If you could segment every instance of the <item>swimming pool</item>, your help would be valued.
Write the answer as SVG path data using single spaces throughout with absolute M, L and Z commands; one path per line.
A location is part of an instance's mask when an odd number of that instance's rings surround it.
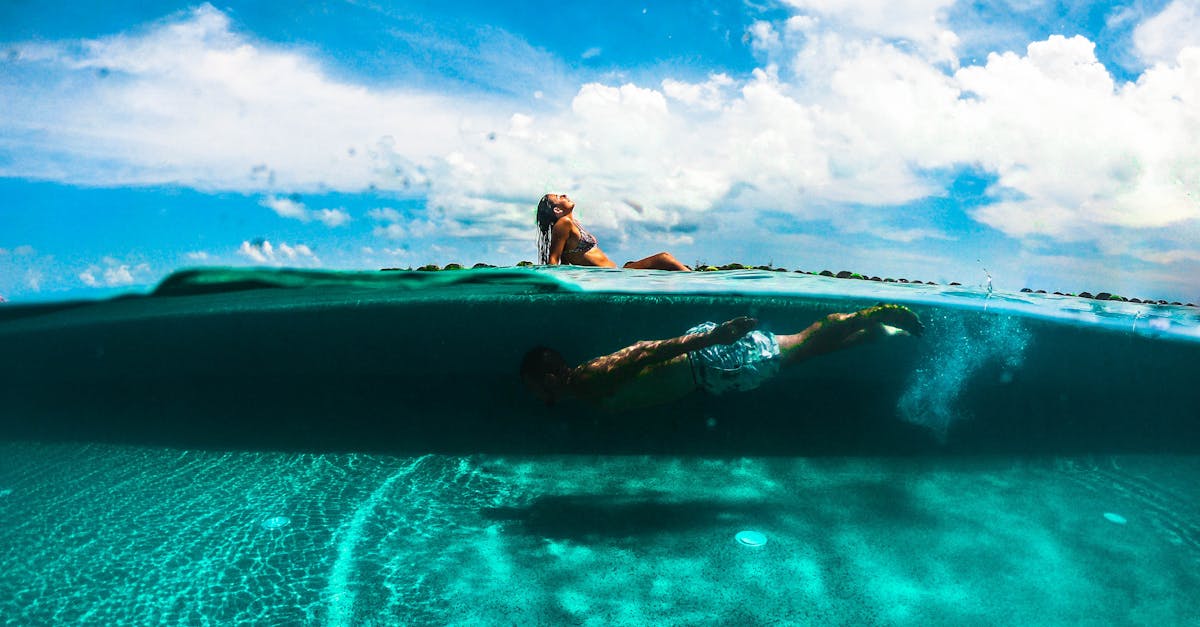
M 1200 602 L 1200 508 L 1193 489 L 1200 472 L 1200 393 L 1192 383 L 1200 351 L 1200 323 L 1194 308 L 990 292 L 979 288 L 870 282 L 761 271 L 679 274 L 578 269 L 504 269 L 427 273 L 341 273 L 210 269 L 175 275 L 150 296 L 0 309 L 0 339 L 9 355 L 0 368 L 0 544 L 0 613 L 15 623 L 487 624 L 1076 622 L 1178 623 L 1193 619 Z M 555 341 L 570 361 L 599 355 L 639 339 L 674 336 L 699 321 L 754 314 L 768 330 L 791 332 L 828 313 L 881 302 L 905 302 L 922 316 L 928 333 L 816 359 L 750 393 L 717 397 L 695 394 L 664 410 L 607 415 L 580 405 L 542 406 L 520 386 L 515 367 L 530 345 Z

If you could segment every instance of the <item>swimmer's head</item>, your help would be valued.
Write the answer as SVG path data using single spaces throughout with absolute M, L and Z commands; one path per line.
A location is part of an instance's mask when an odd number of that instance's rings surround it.
M 536 219 L 540 234 L 538 240 L 539 264 L 545 265 L 549 263 L 550 251 L 552 237 L 551 227 L 560 218 L 572 212 L 576 204 L 565 194 L 548 193 L 541 198 L 538 204 Z
M 520 373 L 523 383 L 549 406 L 553 405 L 566 383 L 569 369 L 561 354 L 550 348 L 539 346 L 527 352 L 521 363 Z
M 540 230 L 544 232 L 555 222 L 561 217 L 570 213 L 575 208 L 575 203 L 565 194 L 550 193 L 543 196 L 539 202 L 537 212 L 537 221 Z

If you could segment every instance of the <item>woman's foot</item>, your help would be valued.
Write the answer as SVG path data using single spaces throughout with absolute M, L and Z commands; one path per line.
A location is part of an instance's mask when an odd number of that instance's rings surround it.
M 924 326 L 914 312 L 903 306 L 892 304 L 882 304 L 856 312 L 857 315 L 876 323 L 916 336 L 921 336 L 924 332 Z M 895 335 L 893 331 L 888 335 Z M 884 332 L 889 331 L 885 327 Z

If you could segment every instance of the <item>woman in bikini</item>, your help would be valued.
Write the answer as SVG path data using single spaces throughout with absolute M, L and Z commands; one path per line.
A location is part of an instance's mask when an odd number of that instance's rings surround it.
M 573 216 L 574 202 L 565 195 L 547 193 L 538 203 L 537 222 L 541 234 L 539 240 L 539 263 L 545 265 L 567 264 L 613 268 L 617 265 L 598 247 L 596 238 L 584 229 Z M 623 267 L 628 269 L 691 270 L 666 251 L 639 260 L 627 262 Z

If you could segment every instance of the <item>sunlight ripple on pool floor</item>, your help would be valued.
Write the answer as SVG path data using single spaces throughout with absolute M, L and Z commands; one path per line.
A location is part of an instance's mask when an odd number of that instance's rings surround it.
M 1182 457 L 1122 459 L 1124 490 L 1114 492 L 1112 480 L 1075 462 L 1042 465 L 1016 460 L 803 459 L 749 458 L 726 460 L 660 457 L 395 457 L 357 454 L 221 453 L 88 445 L 42 445 L 0 444 L 0 482 L 13 492 L 0 503 L 0 542 L 11 549 L 0 555 L 0 614 L 19 624 L 152 622 L 157 623 L 366 624 L 402 617 L 411 624 L 580 622 L 599 616 L 621 623 L 703 622 L 715 616 L 762 622 L 970 622 L 982 612 L 999 612 L 1025 623 L 1051 614 L 1069 622 L 1103 614 L 1141 623 L 1176 623 L 1200 601 L 1195 504 L 1179 499 L 1200 474 L 1200 458 Z M 1146 509 L 1153 515 L 1134 535 L 1096 524 L 1096 513 Z M 730 541 L 731 532 L 770 528 L 771 544 L 757 547 Z M 1162 602 L 1132 609 L 1113 589 Z M 286 511 L 291 524 L 268 531 L 261 526 Z M 767 536 L 741 536 L 761 545 Z

